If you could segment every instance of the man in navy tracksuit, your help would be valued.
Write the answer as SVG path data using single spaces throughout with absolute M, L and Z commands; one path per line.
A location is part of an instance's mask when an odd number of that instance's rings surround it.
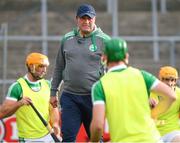
M 50 101 L 53 107 L 57 107 L 58 101 L 57 95 L 59 84 L 63 81 L 64 82 L 62 94 L 60 98 L 60 103 L 62 115 L 61 114 L 62 122 L 62 132 L 63 142 L 75 142 L 77 134 L 82 123 L 83 123 L 87 133 L 90 138 L 90 133 L 89 129 L 92 116 L 91 88 L 94 82 L 95 82 L 102 76 L 103 72 L 103 67 L 101 63 L 101 57 L 103 50 L 104 45 L 104 41 L 110 39 L 110 37 L 101 31 L 102 30 L 95 25 L 96 13 L 94 9 L 91 5 L 87 4 L 82 4 L 78 9 L 76 15 L 77 28 L 73 29 L 70 33 L 65 34 L 61 42 L 61 46 L 58 52 L 56 59 L 56 63 L 53 76 L 51 91 L 51 97 Z

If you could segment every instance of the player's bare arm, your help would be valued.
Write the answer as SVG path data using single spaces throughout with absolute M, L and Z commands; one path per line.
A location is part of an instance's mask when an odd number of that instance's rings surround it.
M 6 99 L 2 105 L 1 107 L 0 105 L 0 119 L 7 117 L 8 117 L 14 114 L 17 110 L 18 109 L 22 106 L 25 105 L 29 105 L 29 104 L 31 101 L 32 100 L 28 97 L 23 97 L 22 99 L 18 101 L 10 100 Z
M 104 124 L 105 112 L 105 108 L 104 104 L 100 104 L 98 105 L 99 104 L 93 106 L 93 118 L 91 123 L 90 132 L 91 130 L 91 135 L 90 140 L 93 142 L 98 142 L 100 139 L 103 133 Z
M 54 108 L 51 106 L 50 107 L 50 123 L 53 128 L 54 132 L 56 135 L 56 136 L 60 137 L 61 132 L 60 127 L 60 117 L 58 107 Z
M 160 114 L 164 113 L 171 105 L 176 99 L 176 97 L 175 93 L 170 87 L 165 84 L 161 82 L 153 89 L 153 90 L 155 93 L 156 91 L 159 96 L 160 94 L 163 99 L 154 109 L 153 107 L 151 114 L 152 112 L 152 117 L 155 118 Z

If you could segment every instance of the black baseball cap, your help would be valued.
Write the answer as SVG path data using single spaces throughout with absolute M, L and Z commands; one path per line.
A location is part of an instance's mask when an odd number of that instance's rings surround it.
M 76 16 L 81 17 L 86 15 L 90 17 L 91 18 L 95 17 L 96 15 L 95 9 L 94 9 L 92 5 L 87 4 L 83 4 L 81 5 L 80 5 L 77 11 L 77 12 Z

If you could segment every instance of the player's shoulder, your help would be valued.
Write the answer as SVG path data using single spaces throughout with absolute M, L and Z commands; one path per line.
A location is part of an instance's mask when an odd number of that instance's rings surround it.
M 180 89 L 177 85 L 176 87 L 176 95 L 177 93 L 180 97 Z
M 70 37 L 75 36 L 75 34 L 74 30 L 73 30 L 69 32 L 64 35 L 63 38 L 68 39 Z
M 175 91 L 177 99 L 176 101 L 180 103 L 180 89 L 177 85 Z
M 69 39 L 74 37 L 76 34 L 75 29 L 73 29 L 73 30 L 67 33 L 63 36 L 61 41 L 62 43 L 66 41 L 66 40 L 70 40 Z
M 19 88 L 21 88 L 21 86 L 19 82 L 17 81 L 13 82 L 10 86 L 9 89 L 12 90 Z
M 97 28 L 94 32 L 95 36 L 98 37 L 99 37 L 105 40 L 110 40 L 112 38 L 110 36 L 102 31 L 101 28 Z
M 48 84 L 49 87 L 51 87 L 51 81 L 46 79 L 42 79 L 42 81 L 43 81 L 47 84 Z
M 19 82 L 17 81 L 13 83 L 12 83 L 9 88 L 8 90 L 7 97 L 9 98 L 13 97 L 12 98 L 18 99 L 19 97 L 17 96 L 20 96 L 22 92 L 22 88 Z

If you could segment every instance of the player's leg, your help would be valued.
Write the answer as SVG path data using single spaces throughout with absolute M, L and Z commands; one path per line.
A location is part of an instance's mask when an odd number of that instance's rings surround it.
M 180 141 L 180 131 L 178 135 L 177 133 L 176 136 L 172 139 L 171 143 L 179 143 Z
M 90 125 L 92 118 L 92 103 L 91 96 L 89 95 L 85 96 L 82 97 L 83 103 L 83 108 L 81 109 L 82 113 L 82 118 L 85 129 L 88 136 L 90 139 Z
M 81 124 L 81 113 L 77 105 L 74 100 L 75 100 L 74 97 L 78 95 L 75 95 L 63 92 L 61 96 L 60 102 L 61 108 L 61 112 L 62 128 L 62 134 L 63 142 L 75 142 L 76 138 L 77 135 Z
M 173 131 L 167 134 L 162 137 L 163 142 L 174 143 L 180 142 L 180 131 Z

